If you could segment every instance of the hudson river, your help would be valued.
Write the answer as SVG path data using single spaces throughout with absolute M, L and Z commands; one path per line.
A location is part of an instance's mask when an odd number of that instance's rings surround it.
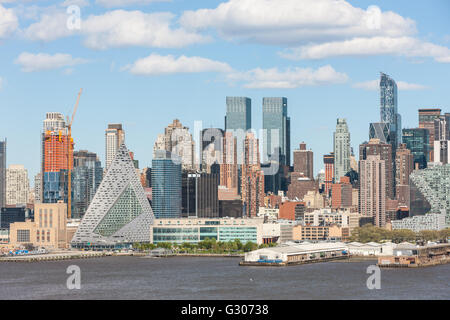
M 355 299 L 450 299 L 450 264 L 424 268 L 410 269 L 381 269 L 381 289 L 367 290 L 366 282 L 370 274 L 366 273 L 367 267 L 376 261 L 352 262 L 332 262 L 282 267 L 246 267 L 238 266 L 240 258 L 175 257 L 167 258 L 147 258 L 122 256 L 63 261 L 28 263 L 0 263 L 0 299 L 190 299 Z M 65 272 L 69 265 L 78 265 L 81 271 L 81 289 L 67 290 L 66 281 L 70 275 Z

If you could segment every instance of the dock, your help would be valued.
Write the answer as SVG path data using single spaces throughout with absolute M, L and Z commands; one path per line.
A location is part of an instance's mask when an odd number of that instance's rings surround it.
M 67 251 L 69 252 L 51 253 L 44 254 L 26 255 L 8 256 L 4 257 L 0 257 L 0 262 L 32 262 L 53 261 L 65 260 L 82 259 L 95 258 L 109 256 L 111 255 L 111 253 L 105 252 L 73 252 Z

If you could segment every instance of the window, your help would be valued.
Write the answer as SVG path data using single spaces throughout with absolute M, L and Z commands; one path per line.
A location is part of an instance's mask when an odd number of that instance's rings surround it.
M 30 242 L 30 230 L 17 230 L 17 242 Z

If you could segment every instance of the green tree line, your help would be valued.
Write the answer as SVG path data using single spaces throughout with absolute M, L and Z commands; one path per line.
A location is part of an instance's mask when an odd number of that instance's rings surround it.
M 262 248 L 275 246 L 278 244 L 273 243 L 257 245 L 256 243 L 249 241 L 243 243 L 238 239 L 227 241 L 229 242 L 218 241 L 214 238 L 205 238 L 205 239 L 196 243 L 191 243 L 185 242 L 180 244 L 168 242 L 161 242 L 157 244 L 147 243 L 137 243 L 133 244 L 133 248 L 139 251 L 149 251 L 158 248 L 162 248 L 169 249 L 176 253 L 184 253 L 199 254 L 203 253 L 226 254 L 239 254 Z
M 391 241 L 395 243 L 400 243 L 405 241 L 409 242 L 424 241 L 422 242 L 433 241 L 446 241 L 450 236 L 450 228 L 444 229 L 439 231 L 435 230 L 426 230 L 418 232 L 417 233 L 411 230 L 402 229 L 398 230 L 389 230 L 371 225 L 370 223 L 354 229 L 349 240 L 365 243 L 370 242 Z

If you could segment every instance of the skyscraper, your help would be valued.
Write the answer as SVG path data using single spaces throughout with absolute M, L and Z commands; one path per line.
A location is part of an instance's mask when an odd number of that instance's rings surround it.
M 0 209 L 6 205 L 6 141 L 7 143 L 6 138 L 4 141 L 0 141 Z
M 390 142 L 392 146 L 394 151 L 401 142 L 401 117 L 398 111 L 398 103 L 397 86 L 395 81 L 387 75 L 381 72 L 380 85 L 380 114 L 381 122 L 386 123 L 390 125 L 389 129 L 391 137 Z
M 380 122 L 376 123 L 370 123 L 369 132 L 369 140 L 372 139 L 379 139 L 381 143 L 387 143 L 391 144 L 391 138 L 390 125 L 387 123 Z
M 260 206 L 264 206 L 264 175 L 261 169 L 259 147 L 259 141 L 252 132 L 248 132 L 244 141 L 244 163 L 242 164 L 241 175 L 241 190 L 244 209 L 244 215 L 248 217 L 256 217 Z
M 226 97 L 226 107 L 227 109 L 225 119 L 225 130 L 236 130 L 240 129 L 244 131 L 251 129 L 251 99 L 246 97 Z
M 61 200 L 67 203 L 68 195 L 68 175 L 69 163 L 73 164 L 73 154 L 69 149 L 69 143 L 73 145 L 73 141 L 69 141 L 67 125 L 64 120 L 64 116 L 60 113 L 54 112 L 50 112 L 46 114 L 46 118 L 43 122 L 42 145 L 42 165 L 41 169 L 42 177 L 43 192 L 42 203 L 55 203 Z
M 425 109 L 419 109 L 418 114 L 419 112 L 419 128 L 427 129 L 429 137 L 428 151 L 427 162 L 434 162 L 434 154 L 435 128 L 435 119 L 439 118 L 441 114 L 441 109 L 437 108 L 429 108 Z
M 429 162 L 429 130 L 425 128 L 412 128 L 410 129 L 403 129 L 403 141 L 406 145 L 406 148 L 410 150 L 413 156 L 414 166 L 415 169 L 423 169 L 427 167 L 427 162 Z
M 224 133 L 223 142 L 223 157 L 222 162 L 220 165 L 220 185 L 225 187 L 233 191 L 236 195 L 239 189 L 238 182 L 239 181 L 238 177 L 237 148 L 237 139 L 230 130 Z
M 325 186 L 324 191 L 327 196 L 328 196 L 332 186 L 334 177 L 334 153 L 332 152 L 331 154 L 327 154 L 323 156 L 323 158 L 325 169 L 325 173 L 324 184 Z
M 200 134 L 201 156 L 201 170 L 208 173 L 211 173 L 211 166 L 215 163 L 221 164 L 221 159 L 223 147 L 223 140 L 224 130 L 217 128 L 208 128 L 202 130 Z
M 82 150 L 74 152 L 74 167 L 72 171 L 72 217 L 78 219 L 83 217 L 98 188 L 99 187 L 103 177 L 103 169 L 97 155 L 86 150 Z
M 105 171 L 108 170 L 109 166 L 113 160 L 119 147 L 125 142 L 125 133 L 122 127 L 122 124 L 108 124 L 108 128 L 105 131 Z
M 176 159 L 181 162 L 182 168 L 184 170 L 196 170 L 197 168 L 195 160 L 195 144 L 191 134 L 189 132 L 189 128 L 183 125 L 178 119 L 174 119 L 172 123 L 168 125 L 165 129 L 164 135 L 159 135 L 154 145 L 154 155 L 159 150 L 167 151 L 172 155 L 177 156 Z
M 373 155 L 380 155 L 380 160 L 385 160 L 385 173 L 386 191 L 385 193 L 387 197 L 394 200 L 394 189 L 395 185 L 394 182 L 394 178 L 395 172 L 393 168 L 392 157 L 392 147 L 390 144 L 382 143 L 377 139 L 371 139 L 368 143 L 364 143 L 360 145 L 359 152 L 360 160 L 366 160 L 368 156 Z
M 350 141 L 350 135 L 346 121 L 346 119 L 337 119 L 336 131 L 333 136 L 334 140 L 334 181 L 336 182 L 340 181 L 340 177 L 343 177 L 350 169 L 350 158 L 351 154 Z
M 173 161 L 170 152 L 163 150 L 155 151 L 155 156 L 152 161 L 152 205 L 155 217 L 158 218 L 176 218 L 181 217 L 182 187 L 182 177 L 181 164 Z
M 399 202 L 399 205 L 404 205 L 409 207 L 409 196 L 410 191 L 409 186 L 409 177 L 414 168 L 413 162 L 413 156 L 410 150 L 406 148 L 406 144 L 401 144 L 397 150 L 396 155 L 396 196 Z
M 10 165 L 7 170 L 6 185 L 6 204 L 15 206 L 20 205 L 25 205 L 28 203 L 29 197 L 30 188 L 29 184 L 28 173 L 23 165 Z
M 182 215 L 185 217 L 189 217 L 210 218 L 219 217 L 219 202 L 218 197 L 219 175 L 215 173 L 197 172 L 182 172 Z
M 287 105 L 287 98 L 283 97 L 267 97 L 263 99 L 263 130 L 265 130 L 264 142 L 263 143 L 264 152 L 263 163 L 267 160 L 272 160 L 279 161 L 280 165 L 291 165 L 288 162 L 288 154 L 290 154 L 290 145 L 287 143 L 291 141 L 287 136 L 290 130 L 288 128 Z
M 359 213 L 364 216 L 373 218 L 373 222 L 375 226 L 381 227 L 385 226 L 386 218 L 386 203 L 385 160 L 381 160 L 379 154 L 377 155 L 370 155 L 364 160 L 360 160 L 359 165 L 359 177 L 360 181 L 359 194 Z
M 311 150 L 306 150 L 306 143 L 302 142 L 299 146 L 299 148 L 300 149 L 294 150 L 293 154 L 294 162 L 294 172 L 297 172 L 305 174 L 304 175 L 312 180 L 314 179 L 313 164 L 313 151 Z

